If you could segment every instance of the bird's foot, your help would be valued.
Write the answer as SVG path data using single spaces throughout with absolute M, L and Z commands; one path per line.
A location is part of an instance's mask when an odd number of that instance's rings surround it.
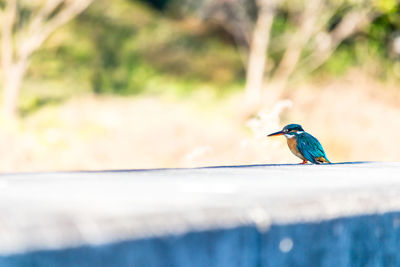
M 306 164 L 308 161 L 307 160 L 303 160 L 300 164 Z

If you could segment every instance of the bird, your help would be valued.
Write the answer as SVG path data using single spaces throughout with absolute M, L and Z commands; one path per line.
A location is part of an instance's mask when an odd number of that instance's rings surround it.
M 320 143 L 315 137 L 308 133 L 304 131 L 301 125 L 297 124 L 288 124 L 280 131 L 266 135 L 269 137 L 283 135 L 286 137 L 288 146 L 292 153 L 298 157 L 303 160 L 300 164 L 305 164 L 308 162 L 315 164 L 327 163 L 331 163 L 328 159 L 324 150 Z

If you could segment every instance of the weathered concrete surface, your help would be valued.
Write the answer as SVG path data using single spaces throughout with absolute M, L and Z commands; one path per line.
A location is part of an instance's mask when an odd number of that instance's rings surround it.
M 184 169 L 59 173 L 15 174 L 0 175 L 0 266 L 219 266 L 345 266 L 400 266 L 400 199 L 400 163 L 359 163 L 355 164 L 309 165 L 270 165 Z

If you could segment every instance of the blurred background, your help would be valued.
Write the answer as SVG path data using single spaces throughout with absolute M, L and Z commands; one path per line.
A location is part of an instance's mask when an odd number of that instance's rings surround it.
M 369 160 L 399 161 L 400 111 L 400 5 L 398 0 L 104 0 L 0 0 L 1 44 L 1 69 L 0 172 L 178 167 L 219 165 L 281 163 L 296 163 L 300 161 L 288 150 L 285 138 L 266 138 L 266 134 L 279 130 L 288 123 L 297 123 L 321 141 L 332 162 Z

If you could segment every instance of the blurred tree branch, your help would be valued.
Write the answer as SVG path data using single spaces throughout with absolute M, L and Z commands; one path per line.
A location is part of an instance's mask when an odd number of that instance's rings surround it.
M 252 22 L 248 20 L 248 15 L 240 2 L 241 0 L 237 1 L 227 0 L 213 0 L 208 3 L 200 12 L 200 16 L 206 20 L 210 20 L 224 28 L 228 33 L 232 35 L 237 45 L 237 49 L 240 54 L 244 68 L 247 68 L 248 55 L 249 51 L 249 47 L 251 42 Z
M 367 27 L 378 14 L 374 4 L 377 0 L 239 0 L 201 0 L 196 2 L 194 9 L 201 10 L 200 15 L 204 20 L 215 19 L 217 14 L 222 19 L 216 20 L 238 40 L 247 40 L 236 43 L 242 54 L 242 58 L 245 59 L 246 78 L 245 93 L 247 102 L 256 108 L 262 99 L 263 88 L 270 88 L 277 91 L 278 95 L 287 87 L 287 83 L 298 73 L 305 74 L 312 72 L 326 62 L 342 42 L 361 30 Z M 279 15 L 285 17 L 286 22 L 283 31 L 276 34 L 271 38 L 275 20 Z M 281 50 L 281 56 L 272 56 L 271 47 Z M 189 4 L 195 0 L 180 0 Z M 235 12 L 231 10 L 242 10 Z
M 12 118 L 16 117 L 19 93 L 22 81 L 28 67 L 30 57 L 54 31 L 69 21 L 88 7 L 93 0 L 53 0 L 41 1 L 5 0 L 0 14 L 0 21 L 2 22 L 1 35 L 1 61 L 3 73 L 3 112 L 6 117 Z M 22 8 L 29 9 L 30 14 L 26 21 L 21 22 L 22 17 L 20 15 Z
M 310 0 L 310 2 L 304 5 L 304 9 L 300 12 L 296 21 L 297 26 L 296 31 L 292 33 L 287 43 L 286 49 L 275 71 L 271 82 L 278 90 L 282 90 L 285 86 L 287 81 L 296 68 L 296 66 L 300 59 L 302 51 L 305 46 L 310 40 L 312 36 L 317 30 L 320 24 L 318 22 L 320 11 L 323 7 L 322 8 L 323 3 L 319 0 Z
M 358 9 L 347 13 L 337 25 L 334 29 L 329 32 L 325 31 L 321 31 L 317 33 L 320 38 L 320 42 L 317 47 L 311 55 L 304 60 L 303 64 L 308 72 L 312 72 L 323 64 L 332 55 L 335 50 L 344 40 L 352 35 L 357 32 L 368 26 L 377 14 L 373 12 L 371 5 L 366 5 Z
M 275 4 L 274 1 L 257 0 L 256 2 L 258 10 L 258 15 L 252 34 L 249 53 L 246 76 L 246 81 L 245 90 L 247 103 L 258 105 L 261 94 L 263 84 L 263 80 L 267 57 L 267 50 L 270 37 L 270 33 L 274 15 L 274 8 Z

